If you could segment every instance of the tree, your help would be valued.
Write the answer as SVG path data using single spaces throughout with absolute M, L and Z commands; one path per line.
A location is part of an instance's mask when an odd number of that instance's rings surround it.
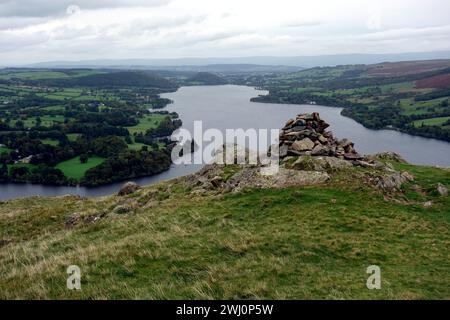
M 88 155 L 86 154 L 81 154 L 80 157 L 80 162 L 83 163 L 83 164 L 88 162 Z
M 19 120 L 15 123 L 15 127 L 18 129 L 23 129 L 24 127 L 24 122 L 20 120 Z
M 6 164 L 3 164 L 0 169 L 0 181 L 3 182 L 7 181 L 8 179 L 8 169 Z

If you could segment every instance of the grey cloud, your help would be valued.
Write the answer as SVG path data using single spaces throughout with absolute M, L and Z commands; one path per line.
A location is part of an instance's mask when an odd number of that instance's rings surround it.
M 82 9 L 99 9 L 106 8 L 129 7 L 137 7 L 142 6 L 146 7 L 167 5 L 173 0 L 90 0 L 20 0 L 0 0 L 0 17 L 46 17 L 65 14 L 66 10 L 69 5 L 75 5 Z
M 24 17 L 20 18 L 12 17 L 0 17 L 0 31 L 3 30 L 11 29 L 24 28 L 33 25 L 45 22 L 48 19 L 41 17 Z
M 357 37 L 362 40 L 377 41 L 398 40 L 415 38 L 416 39 L 420 38 L 435 37 L 440 37 L 442 36 L 448 38 L 448 34 L 450 33 L 450 25 L 445 25 L 445 26 L 422 28 L 409 28 L 389 30 L 378 32 L 370 33 Z
M 34 46 L 39 45 L 46 42 L 49 38 L 47 34 L 43 33 L 37 33 L 32 36 L 18 36 L 14 34 L 4 33 L 6 32 L 0 32 L 0 52 L 13 52 L 19 49 L 21 49 Z
M 186 15 L 184 16 L 173 17 L 169 18 L 163 17 L 156 19 L 151 20 L 145 19 L 140 19 L 132 21 L 129 25 L 124 28 L 123 35 L 127 36 L 140 35 L 144 33 L 150 32 L 154 32 L 159 31 L 165 29 L 169 29 L 183 26 L 187 24 L 192 23 L 196 24 L 205 21 L 207 17 L 206 15 L 198 16 L 192 16 Z

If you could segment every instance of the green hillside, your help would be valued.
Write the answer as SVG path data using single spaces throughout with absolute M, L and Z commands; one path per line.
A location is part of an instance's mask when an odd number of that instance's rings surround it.
M 99 87 L 149 87 L 167 89 L 176 88 L 176 85 L 164 78 L 154 73 L 141 71 L 118 71 L 106 73 L 92 74 L 76 77 L 57 79 L 50 79 L 41 81 L 48 85 L 63 86 Z
M 378 173 L 371 169 L 355 168 L 331 174 L 331 181 L 322 184 L 263 189 L 248 187 L 233 191 L 219 188 L 202 191 L 196 186 L 202 174 L 143 188 L 126 196 L 114 196 L 92 199 L 70 196 L 55 198 L 32 198 L 0 202 L 0 298 L 116 299 L 267 299 L 449 299 L 450 259 L 448 248 L 450 241 L 450 199 L 435 192 L 437 183 L 450 186 L 450 174 L 448 170 L 392 162 L 396 170 L 406 171 L 415 176 L 415 181 L 406 183 L 397 191 L 383 192 L 367 183 L 367 177 Z M 66 270 L 69 265 L 79 265 L 82 273 L 82 291 L 66 290 Z M 381 290 L 367 290 L 366 285 L 366 267 L 374 264 L 380 266 L 382 274 Z M 242 174 L 240 167 L 228 166 L 215 171 L 223 181 L 232 181 Z
M 195 75 L 189 79 L 189 82 L 193 84 L 200 85 L 222 85 L 227 83 L 226 79 L 223 78 L 215 74 L 207 72 L 200 72 Z

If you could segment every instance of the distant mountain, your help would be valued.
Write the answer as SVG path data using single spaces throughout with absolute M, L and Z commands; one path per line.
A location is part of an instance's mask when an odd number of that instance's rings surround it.
M 228 83 L 225 79 L 215 74 L 207 72 L 199 72 L 188 80 L 188 81 L 203 85 L 220 85 Z
M 228 74 L 251 73 L 274 73 L 291 72 L 295 72 L 303 70 L 304 68 L 294 66 L 272 65 L 243 64 L 212 64 L 214 65 L 195 66 L 197 65 L 187 66 L 174 66 L 164 68 L 167 70 L 171 70 L 181 72 L 204 72 L 219 73 Z
M 191 58 L 169 59 L 132 59 L 110 60 L 106 59 L 100 60 L 72 61 L 55 61 L 45 62 L 28 65 L 26 67 L 59 68 L 74 68 L 85 67 L 89 68 L 104 67 L 129 68 L 153 68 L 176 69 L 181 66 L 185 67 L 200 66 L 210 69 L 201 70 L 197 69 L 196 71 L 219 71 L 216 69 L 226 69 L 225 65 L 235 65 L 228 67 L 231 69 L 246 68 L 258 66 L 289 66 L 307 68 L 318 66 L 332 66 L 348 64 L 372 64 L 386 62 L 440 59 L 450 59 L 450 51 L 439 51 L 437 52 L 403 53 L 397 54 L 346 54 L 314 56 L 295 56 L 283 57 L 265 56 L 222 58 Z

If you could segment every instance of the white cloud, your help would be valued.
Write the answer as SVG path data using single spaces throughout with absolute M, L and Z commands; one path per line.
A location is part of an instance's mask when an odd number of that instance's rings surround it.
M 450 17 L 450 2 L 446 0 L 429 0 L 425 2 L 417 0 L 380 1 L 358 0 L 317 0 L 313 1 L 285 0 L 270 1 L 266 0 L 139 0 L 135 1 L 109 0 L 48 1 L 38 0 L 6 1 L 0 0 L 0 65 L 10 63 L 29 63 L 38 61 L 95 59 L 205 57 L 218 56 L 293 55 L 307 55 L 364 52 L 370 53 L 436 50 L 450 49 Z

